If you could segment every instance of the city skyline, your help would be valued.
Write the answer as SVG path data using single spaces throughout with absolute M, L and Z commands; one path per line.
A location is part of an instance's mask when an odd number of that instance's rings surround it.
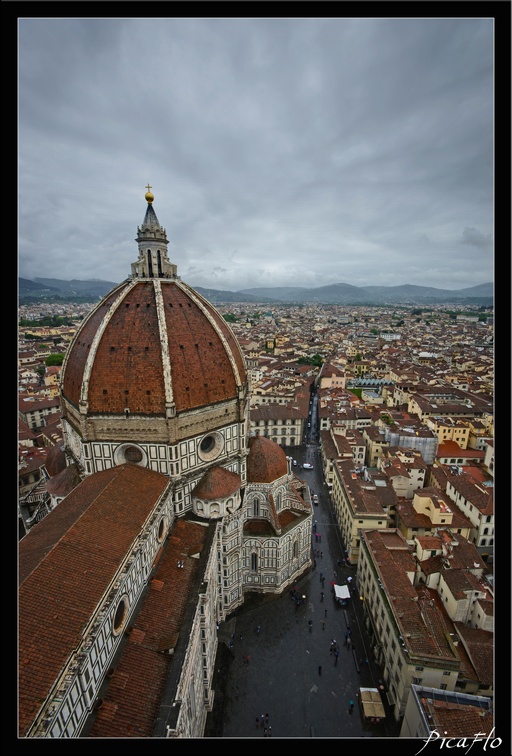
M 395 286 L 409 284 L 455 290 L 493 281 L 494 18 L 428 18 L 246 18 L 104 19 L 28 18 L 18 20 L 19 42 L 19 276 L 23 278 L 96 279 L 118 282 L 129 276 L 136 256 L 134 217 L 142 224 L 145 193 L 150 186 L 159 222 L 167 229 L 170 260 L 178 266 L 178 275 L 192 286 L 234 291 L 256 287 L 295 286 L 314 288 L 335 283 L 357 286 Z

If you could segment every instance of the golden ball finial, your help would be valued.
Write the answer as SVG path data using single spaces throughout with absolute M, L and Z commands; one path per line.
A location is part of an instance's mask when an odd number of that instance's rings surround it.
M 148 190 L 145 195 L 145 198 L 148 203 L 152 203 L 154 199 L 154 195 L 149 191 L 152 187 L 148 184 L 146 187 Z

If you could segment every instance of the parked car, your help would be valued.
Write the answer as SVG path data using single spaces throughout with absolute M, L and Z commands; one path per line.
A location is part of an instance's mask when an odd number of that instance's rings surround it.
M 315 505 L 318 505 L 319 502 L 318 495 L 314 494 L 312 498 Z
M 309 463 L 304 463 L 303 466 L 304 469 L 313 469 L 313 465 Z

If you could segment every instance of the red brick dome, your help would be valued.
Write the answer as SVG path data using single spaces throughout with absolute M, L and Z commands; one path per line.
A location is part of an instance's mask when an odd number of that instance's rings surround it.
M 249 454 L 247 460 L 247 481 L 253 483 L 270 483 L 288 473 L 288 464 L 285 452 L 279 445 L 270 439 L 260 436 L 255 436 L 250 438 L 248 443 L 249 449 Z
M 206 500 L 224 498 L 234 495 L 240 489 L 241 483 L 241 479 L 239 475 L 221 467 L 213 467 L 208 470 L 192 492 L 195 497 Z
M 159 279 L 130 279 L 111 291 L 92 311 L 77 333 L 68 351 L 62 373 L 62 399 L 77 408 L 81 405 L 89 415 L 108 414 L 124 415 L 128 408 L 130 415 L 165 415 L 168 407 L 174 405 L 176 413 L 237 398 L 239 389 L 247 380 L 244 362 L 240 349 L 228 325 L 213 306 L 194 290 L 179 280 Z

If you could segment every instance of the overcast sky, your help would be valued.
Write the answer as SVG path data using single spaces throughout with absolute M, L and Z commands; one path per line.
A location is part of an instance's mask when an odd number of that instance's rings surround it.
M 319 286 L 336 283 L 389 286 L 411 284 L 458 290 L 493 280 L 494 248 L 493 217 L 493 19 L 249 18 L 119 19 L 19 19 L 19 217 L 19 276 L 27 278 L 100 279 L 117 283 L 128 277 L 139 252 L 134 238 L 146 212 L 145 185 L 151 184 L 155 211 L 169 238 L 169 256 L 182 280 L 191 285 L 232 291 L 261 286 Z

